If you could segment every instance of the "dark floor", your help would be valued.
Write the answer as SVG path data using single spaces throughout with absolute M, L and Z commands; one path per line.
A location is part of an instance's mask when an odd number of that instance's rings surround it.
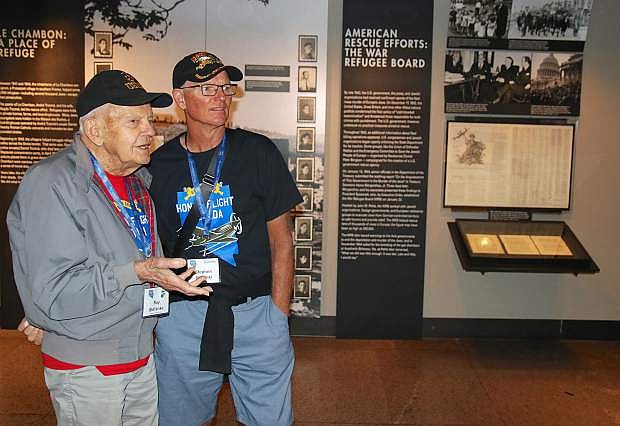
M 590 341 L 529 341 L 448 339 L 416 341 L 383 341 L 341 340 L 330 338 L 294 338 L 297 361 L 294 377 L 293 394 L 296 425 L 342 425 L 359 424 L 372 425 L 529 426 L 540 425 L 575 426 L 620 425 L 620 342 Z M 38 347 L 31 346 L 18 332 L 0 330 L 0 425 L 54 425 L 55 421 L 51 406 L 43 381 Z M 229 389 L 224 388 L 220 396 L 217 425 L 235 425 Z

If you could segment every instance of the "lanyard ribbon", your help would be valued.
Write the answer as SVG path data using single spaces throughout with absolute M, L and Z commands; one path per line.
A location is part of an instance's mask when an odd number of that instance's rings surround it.
M 211 223 L 212 216 L 213 202 L 207 203 L 202 194 L 195 161 L 193 154 L 188 150 L 186 149 L 188 165 L 190 172 L 195 194 L 195 203 L 196 203 L 200 213 L 200 217 L 197 226 L 208 231 Z M 227 140 L 226 134 L 225 133 L 216 153 L 216 161 L 213 184 L 210 194 L 214 192 L 218 186 L 225 157 Z
M 111 183 L 106 174 L 97 160 L 91 153 L 90 156 L 95 172 L 104 185 L 114 202 L 117 206 L 123 218 L 130 230 L 136 246 L 141 253 L 147 258 L 151 257 L 152 251 L 152 237 L 146 211 L 144 208 L 142 210 L 144 214 L 140 214 L 137 204 L 133 198 L 132 191 L 125 181 L 125 186 L 129 200 L 130 208 L 125 207 L 120 198 L 117 192 Z

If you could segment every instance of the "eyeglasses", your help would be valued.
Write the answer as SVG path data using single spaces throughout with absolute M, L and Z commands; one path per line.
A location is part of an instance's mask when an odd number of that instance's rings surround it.
M 209 84 L 204 84 L 200 85 L 195 85 L 182 87 L 182 89 L 201 87 L 200 88 L 203 96 L 215 96 L 217 93 L 219 88 L 221 88 L 224 95 L 228 96 L 232 96 L 236 94 L 237 88 L 237 84 L 225 84 L 221 85 Z

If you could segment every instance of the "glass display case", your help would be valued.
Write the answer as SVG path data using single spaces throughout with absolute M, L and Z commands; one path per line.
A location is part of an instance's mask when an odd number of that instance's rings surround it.
M 599 268 L 566 223 L 557 221 L 498 221 L 488 220 L 459 219 L 448 223 L 449 230 L 462 266 L 466 271 L 491 272 L 525 272 L 548 273 L 598 273 Z

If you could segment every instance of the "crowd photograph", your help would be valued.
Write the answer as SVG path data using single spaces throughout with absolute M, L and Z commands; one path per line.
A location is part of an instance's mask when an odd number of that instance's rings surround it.
M 514 0 L 512 11 L 511 22 L 508 37 L 512 39 L 544 39 L 575 40 L 584 41 L 586 37 L 591 7 L 590 1 L 578 0 L 565 1 L 533 0 Z
M 449 36 L 497 39 L 506 38 L 510 15 L 512 0 L 452 0 L 449 16 Z

